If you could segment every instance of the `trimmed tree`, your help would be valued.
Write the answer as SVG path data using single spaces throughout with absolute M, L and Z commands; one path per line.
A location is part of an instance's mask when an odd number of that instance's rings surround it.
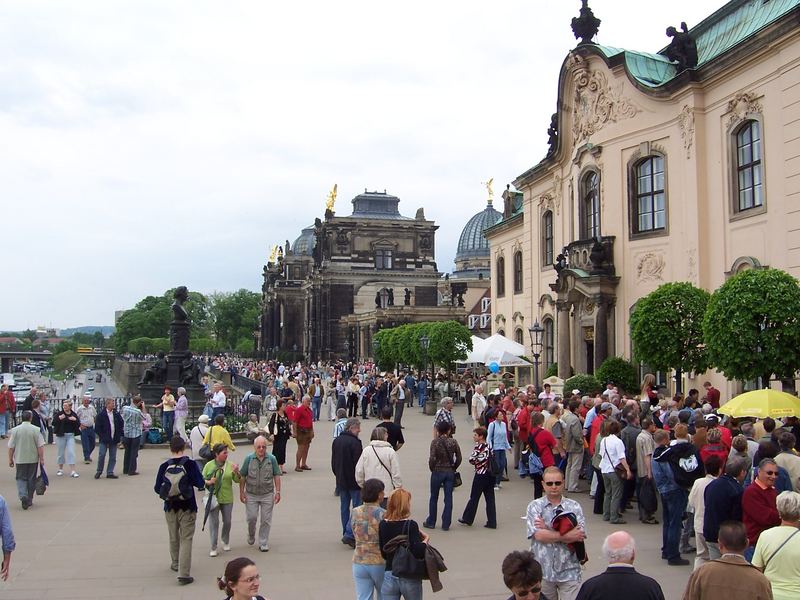
M 787 273 L 777 269 L 752 269 L 735 275 L 714 292 L 710 299 L 703 323 L 703 331 L 711 361 L 727 378 L 746 381 L 761 377 L 765 387 L 773 375 L 780 379 L 792 379 L 800 366 L 800 289 L 796 279 Z
M 703 322 L 710 297 L 709 293 L 686 282 L 665 283 L 638 301 L 630 320 L 633 353 L 636 359 L 657 370 L 663 371 L 676 370 L 676 390 L 681 391 L 681 377 L 683 372 L 692 371 L 699 373 L 705 372 L 710 366 L 709 356 L 704 345 Z
M 631 362 L 619 357 L 608 357 L 602 364 L 595 373 L 595 377 L 602 385 L 612 380 L 622 391 L 630 393 L 635 393 L 639 390 L 638 370 Z
M 576 374 L 565 381 L 564 386 L 564 394 L 570 393 L 574 389 L 578 389 L 584 395 L 593 395 L 601 391 L 602 387 L 600 383 L 593 375 L 585 374 Z

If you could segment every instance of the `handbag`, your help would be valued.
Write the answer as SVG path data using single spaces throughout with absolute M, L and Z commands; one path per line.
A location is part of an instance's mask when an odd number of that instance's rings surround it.
M 40 473 L 36 478 L 35 485 L 35 493 L 40 496 L 45 494 L 46 490 L 49 485 L 49 480 L 45 471 L 45 467 L 41 464 L 39 465 Z
M 447 453 L 451 468 L 453 468 L 454 472 L 454 480 L 453 487 L 455 488 L 460 487 L 463 483 L 460 473 L 456 470 L 455 463 L 450 452 Z M 446 444 L 445 442 L 445 450 L 446 448 Z
M 620 463 L 613 466 L 615 474 L 622 480 L 627 480 L 627 471 L 625 467 Z M 605 438 L 601 444 L 610 464 L 612 462 L 608 452 Z
M 209 461 L 214 458 L 214 454 L 210 445 L 210 440 L 209 443 L 204 443 L 199 450 L 198 454 L 203 460 Z M 213 439 L 210 433 L 213 428 L 213 424 L 209 430 L 209 440 Z
M 409 525 L 410 521 L 406 521 L 406 533 L 393 539 L 404 538 L 399 544 L 392 560 L 392 575 L 408 579 L 422 580 L 427 578 L 427 568 L 425 560 L 416 558 L 413 554 L 410 549 L 408 538 Z

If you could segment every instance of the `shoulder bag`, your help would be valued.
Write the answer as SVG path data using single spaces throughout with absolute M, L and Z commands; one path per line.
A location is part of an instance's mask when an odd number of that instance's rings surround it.
M 390 481 L 392 486 L 393 491 L 397 487 L 394 485 L 392 473 L 391 472 L 388 468 L 382 461 L 374 446 L 371 446 L 378 460 L 382 467 L 386 470 L 390 477 Z
M 784 541 L 769 557 L 765 562 L 762 572 L 765 571 L 769 563 L 782 548 L 800 531 L 800 529 L 796 529 L 793 533 L 788 536 Z
M 204 443 L 199 450 L 199 455 L 203 460 L 209 461 L 214 458 L 214 454 L 212 449 L 211 444 L 213 425 L 212 425 L 208 432 L 209 438 L 209 443 Z
M 615 465 L 614 466 L 607 449 L 607 440 L 609 436 L 608 436 L 602 440 L 601 445 L 606 456 L 606 457 L 612 465 L 615 473 L 621 480 L 627 480 L 627 471 L 621 462 Z
M 445 447 L 450 465 L 454 472 L 454 480 L 453 487 L 455 488 L 460 487 L 463 483 L 460 473 L 456 469 L 452 454 L 447 447 L 446 439 L 443 443 Z
M 425 560 L 416 558 L 411 551 L 409 539 L 410 519 L 406 523 L 405 533 L 394 538 L 398 543 L 395 553 L 392 560 L 392 576 L 408 579 L 421 580 L 427 578 L 427 568 Z

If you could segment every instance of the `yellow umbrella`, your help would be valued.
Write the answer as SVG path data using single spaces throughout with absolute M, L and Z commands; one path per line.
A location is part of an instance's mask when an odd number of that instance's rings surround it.
M 730 400 L 720 408 L 717 412 L 735 417 L 754 417 L 759 418 L 774 417 L 800 416 L 800 399 L 787 393 L 771 389 L 760 389 L 744 393 Z

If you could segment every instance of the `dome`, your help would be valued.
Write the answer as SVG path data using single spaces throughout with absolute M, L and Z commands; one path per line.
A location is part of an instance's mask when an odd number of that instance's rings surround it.
M 493 208 L 490 202 L 484 210 L 471 217 L 464 227 L 460 236 L 457 248 L 457 253 L 455 258 L 456 262 L 467 259 L 476 258 L 489 258 L 489 244 L 483 233 L 485 229 L 494 225 L 502 220 L 502 213 Z
M 291 251 L 295 254 L 300 255 L 304 255 L 311 256 L 315 243 L 314 226 L 312 225 L 303 229 L 299 237 L 294 242 L 291 247 Z

